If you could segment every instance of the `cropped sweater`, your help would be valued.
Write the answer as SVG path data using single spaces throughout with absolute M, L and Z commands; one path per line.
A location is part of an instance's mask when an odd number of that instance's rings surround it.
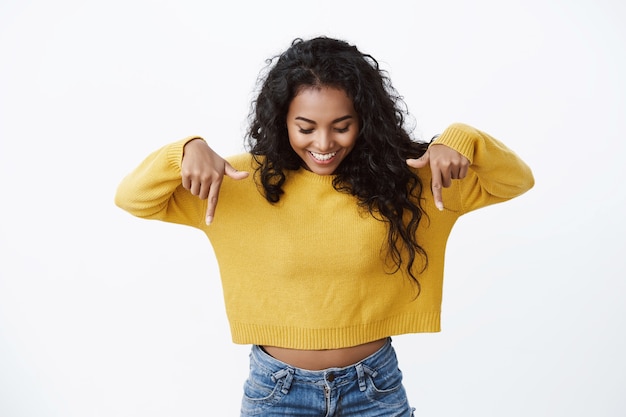
M 184 146 L 193 136 L 169 144 L 151 154 L 119 184 L 115 200 L 117 205 L 135 216 L 187 225 L 199 229 L 208 236 L 218 262 L 226 310 L 233 343 L 268 345 L 299 349 L 327 349 L 347 347 L 398 334 L 440 331 L 445 243 L 456 220 L 462 215 L 478 208 L 510 199 L 523 193 L 533 186 L 534 180 L 530 169 L 514 152 L 487 134 L 464 124 L 456 123 L 447 128 L 434 143 L 446 145 L 466 156 L 471 164 L 467 176 L 443 190 L 444 211 L 437 210 L 429 187 L 431 176 L 429 167 L 417 170 L 424 185 L 422 206 L 426 213 L 418 228 L 418 240 L 428 255 L 428 267 L 417 275 L 422 288 L 418 297 L 414 284 L 401 269 L 393 268 L 386 253 L 387 225 L 359 207 L 355 197 L 335 190 L 332 185 L 333 176 L 321 176 L 306 170 L 288 171 L 280 202 L 272 204 L 267 201 L 255 179 L 253 159 L 248 153 L 226 158 L 236 169 L 252 173 L 244 180 L 235 180 L 224 177 L 213 222 L 208 227 L 205 223 L 206 201 L 194 196 L 181 186 L 181 164 Z

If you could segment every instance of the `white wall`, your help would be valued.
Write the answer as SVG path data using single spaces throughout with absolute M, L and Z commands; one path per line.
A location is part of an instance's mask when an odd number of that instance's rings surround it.
M 241 151 L 243 129 L 256 76 L 268 57 L 284 49 L 294 37 L 324 34 L 344 38 L 377 57 L 391 75 L 418 122 L 418 134 L 429 137 L 454 121 L 468 122 L 497 136 L 518 152 L 534 169 L 538 185 L 524 197 L 465 216 L 451 235 L 448 253 L 442 333 L 395 337 L 409 395 L 420 416 L 623 416 L 626 412 L 625 308 L 624 211 L 625 54 L 624 3 L 616 0 L 346 1 L 138 1 L 2 0 L 0 8 L 0 417 L 215 416 L 217 404 L 223 404 L 221 415 L 237 415 L 249 348 L 230 343 L 217 273 L 209 242 L 194 229 L 136 219 L 115 207 L 112 198 L 119 180 L 151 150 L 190 134 L 203 134 L 222 155 Z

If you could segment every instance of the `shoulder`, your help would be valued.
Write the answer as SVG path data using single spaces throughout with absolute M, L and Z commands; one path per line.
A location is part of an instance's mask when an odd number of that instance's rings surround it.
M 251 153 L 247 152 L 245 153 L 237 154 L 225 158 L 234 168 L 240 171 L 248 171 L 255 170 L 258 166 L 257 162 Z

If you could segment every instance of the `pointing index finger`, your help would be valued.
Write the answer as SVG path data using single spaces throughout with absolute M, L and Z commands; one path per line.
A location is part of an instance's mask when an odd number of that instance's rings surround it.
M 211 224 L 214 216 L 216 207 L 217 205 L 219 192 L 221 184 L 221 179 L 220 181 L 216 181 L 212 183 L 209 192 L 207 202 L 207 208 L 205 221 L 207 225 Z
M 443 211 L 444 207 L 442 195 L 442 174 L 440 170 L 436 168 L 431 166 L 432 178 L 431 187 L 434 199 L 434 203 L 438 210 Z

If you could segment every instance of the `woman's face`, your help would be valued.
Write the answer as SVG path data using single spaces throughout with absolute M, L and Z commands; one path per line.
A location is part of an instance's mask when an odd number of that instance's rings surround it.
M 287 116 L 287 125 L 290 144 L 309 170 L 320 175 L 328 175 L 333 174 L 339 165 L 354 148 L 359 130 L 359 121 L 351 100 L 343 90 L 329 87 L 311 87 L 303 89 L 295 96 L 290 104 Z

